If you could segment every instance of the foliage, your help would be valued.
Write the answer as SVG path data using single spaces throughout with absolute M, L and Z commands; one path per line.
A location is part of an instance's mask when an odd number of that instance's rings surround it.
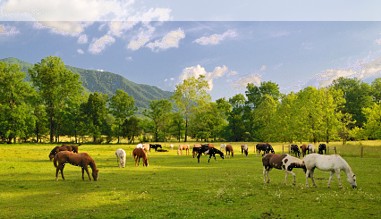
M 211 101 L 211 98 L 207 91 L 209 88 L 208 82 L 206 81 L 205 76 L 202 75 L 198 78 L 192 77 L 184 80 L 184 81 L 176 86 L 176 89 L 172 97 L 179 111 L 183 115 L 185 122 L 185 135 L 184 142 L 188 141 L 187 140 L 188 132 L 189 119 L 193 112 L 197 107 L 201 107 Z
M 32 108 L 31 104 L 33 98 L 36 94 L 29 83 L 23 81 L 25 74 L 21 72 L 19 66 L 14 64 L 8 64 L 0 62 L 0 132 L 1 138 L 6 139 L 10 143 L 13 138 L 16 142 L 16 137 L 27 138 L 33 134 L 35 118 L 32 113 Z
M 116 133 L 118 138 L 118 144 L 120 141 L 119 137 L 121 134 L 121 128 L 122 124 L 126 122 L 127 118 L 133 115 L 137 109 L 135 106 L 133 97 L 128 95 L 127 93 L 122 90 L 117 90 L 114 96 L 113 95 L 109 101 L 109 105 L 108 107 L 112 115 L 114 116 L 117 129 Z
M 62 60 L 58 57 L 49 56 L 39 62 L 29 69 L 29 73 L 34 86 L 36 87 L 41 97 L 43 102 L 46 106 L 47 113 L 49 120 L 50 138 L 50 142 L 53 142 L 53 136 L 59 134 L 58 130 L 61 124 L 62 114 L 69 105 L 72 100 L 77 98 L 77 96 L 81 95 L 82 87 L 79 79 L 79 75 L 72 72 L 66 68 Z

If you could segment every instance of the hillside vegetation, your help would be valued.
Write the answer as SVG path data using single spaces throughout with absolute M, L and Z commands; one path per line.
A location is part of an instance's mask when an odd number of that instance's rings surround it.
M 69 70 L 80 75 L 83 87 L 90 92 L 98 92 L 106 94 L 111 97 L 119 88 L 134 97 L 135 103 L 138 108 L 148 108 L 151 100 L 168 99 L 172 94 L 172 92 L 162 90 L 158 87 L 142 84 L 138 84 L 131 81 L 127 79 L 120 75 L 111 72 L 94 70 L 84 69 L 70 66 L 66 66 Z M 29 80 L 28 69 L 34 65 L 15 58 L 6 58 L 0 60 L 0 61 L 11 64 L 18 64 L 22 71 L 26 73 L 26 79 Z

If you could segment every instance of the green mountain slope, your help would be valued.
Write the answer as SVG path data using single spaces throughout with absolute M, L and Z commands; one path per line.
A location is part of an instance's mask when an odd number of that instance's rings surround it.
M 74 67 L 70 66 L 65 66 L 71 71 L 79 74 L 83 84 L 84 88 L 91 92 L 100 92 L 112 96 L 118 88 L 126 92 L 135 99 L 135 103 L 137 107 L 142 108 L 148 108 L 151 100 L 168 99 L 172 94 L 172 92 L 162 90 L 154 86 L 139 84 L 133 82 L 117 74 L 109 72 L 93 70 L 88 70 Z M 26 73 L 29 68 L 33 67 L 33 64 L 25 62 L 21 60 L 14 58 L 7 58 L 3 59 L 0 59 L 0 61 L 8 63 L 16 64 L 20 65 L 22 71 Z M 27 80 L 29 80 L 29 77 L 27 73 Z

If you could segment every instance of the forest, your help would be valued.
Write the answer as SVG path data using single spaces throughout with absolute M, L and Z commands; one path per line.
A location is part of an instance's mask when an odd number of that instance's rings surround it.
M 147 108 L 138 112 L 134 98 L 124 90 L 120 89 L 111 94 L 87 91 L 83 86 L 79 75 L 66 67 L 60 57 L 48 56 L 30 67 L 25 75 L 18 64 L 0 62 L 0 141 L 4 143 L 29 142 L 61 142 L 64 135 L 76 143 L 117 143 L 126 142 L 130 143 L 156 141 L 228 141 L 232 142 L 245 141 L 268 142 L 323 142 L 377 139 L 381 139 L 381 78 L 374 79 L 370 84 L 355 78 L 338 78 L 327 87 L 318 88 L 311 86 L 306 87 L 297 92 L 282 94 L 277 84 L 267 80 L 258 85 L 247 83 L 245 93 L 213 101 L 208 91 L 208 84 L 204 77 L 186 79 L 178 85 L 170 98 L 152 100 Z M 24 80 L 27 76 L 30 80 Z

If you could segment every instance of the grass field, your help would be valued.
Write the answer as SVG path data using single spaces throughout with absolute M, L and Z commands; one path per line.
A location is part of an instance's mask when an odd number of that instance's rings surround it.
M 233 158 L 223 160 L 219 157 L 208 164 L 206 156 L 201 157 L 201 163 L 197 163 L 197 159 L 187 155 L 178 156 L 175 150 L 167 152 L 149 152 L 149 167 L 135 167 L 132 158 L 128 156 L 126 168 L 118 168 L 114 153 L 117 148 L 124 148 L 129 155 L 134 145 L 81 145 L 79 150 L 90 154 L 96 162 L 99 170 L 99 181 L 82 181 L 80 167 L 65 165 L 65 180 L 55 181 L 55 168 L 47 157 L 54 145 L 0 145 L 0 218 L 323 218 L 381 218 L 381 142 L 363 142 L 367 152 L 363 158 L 356 155 L 359 150 L 359 143 L 343 146 L 337 142 L 337 150 L 348 162 L 357 176 L 358 189 L 352 189 L 342 172 L 343 189 L 339 189 L 335 177 L 330 189 L 326 187 L 329 173 L 316 170 L 315 175 L 318 187 L 305 188 L 305 178 L 302 170 L 296 168 L 297 180 L 296 186 L 292 186 L 290 176 L 288 185 L 283 184 L 284 172 L 275 169 L 270 172 L 271 184 L 263 184 L 261 156 L 253 154 L 253 144 L 251 144 L 248 158 L 240 154 L 239 143 L 233 144 L 236 154 Z M 282 144 L 273 144 L 276 151 L 281 151 Z

